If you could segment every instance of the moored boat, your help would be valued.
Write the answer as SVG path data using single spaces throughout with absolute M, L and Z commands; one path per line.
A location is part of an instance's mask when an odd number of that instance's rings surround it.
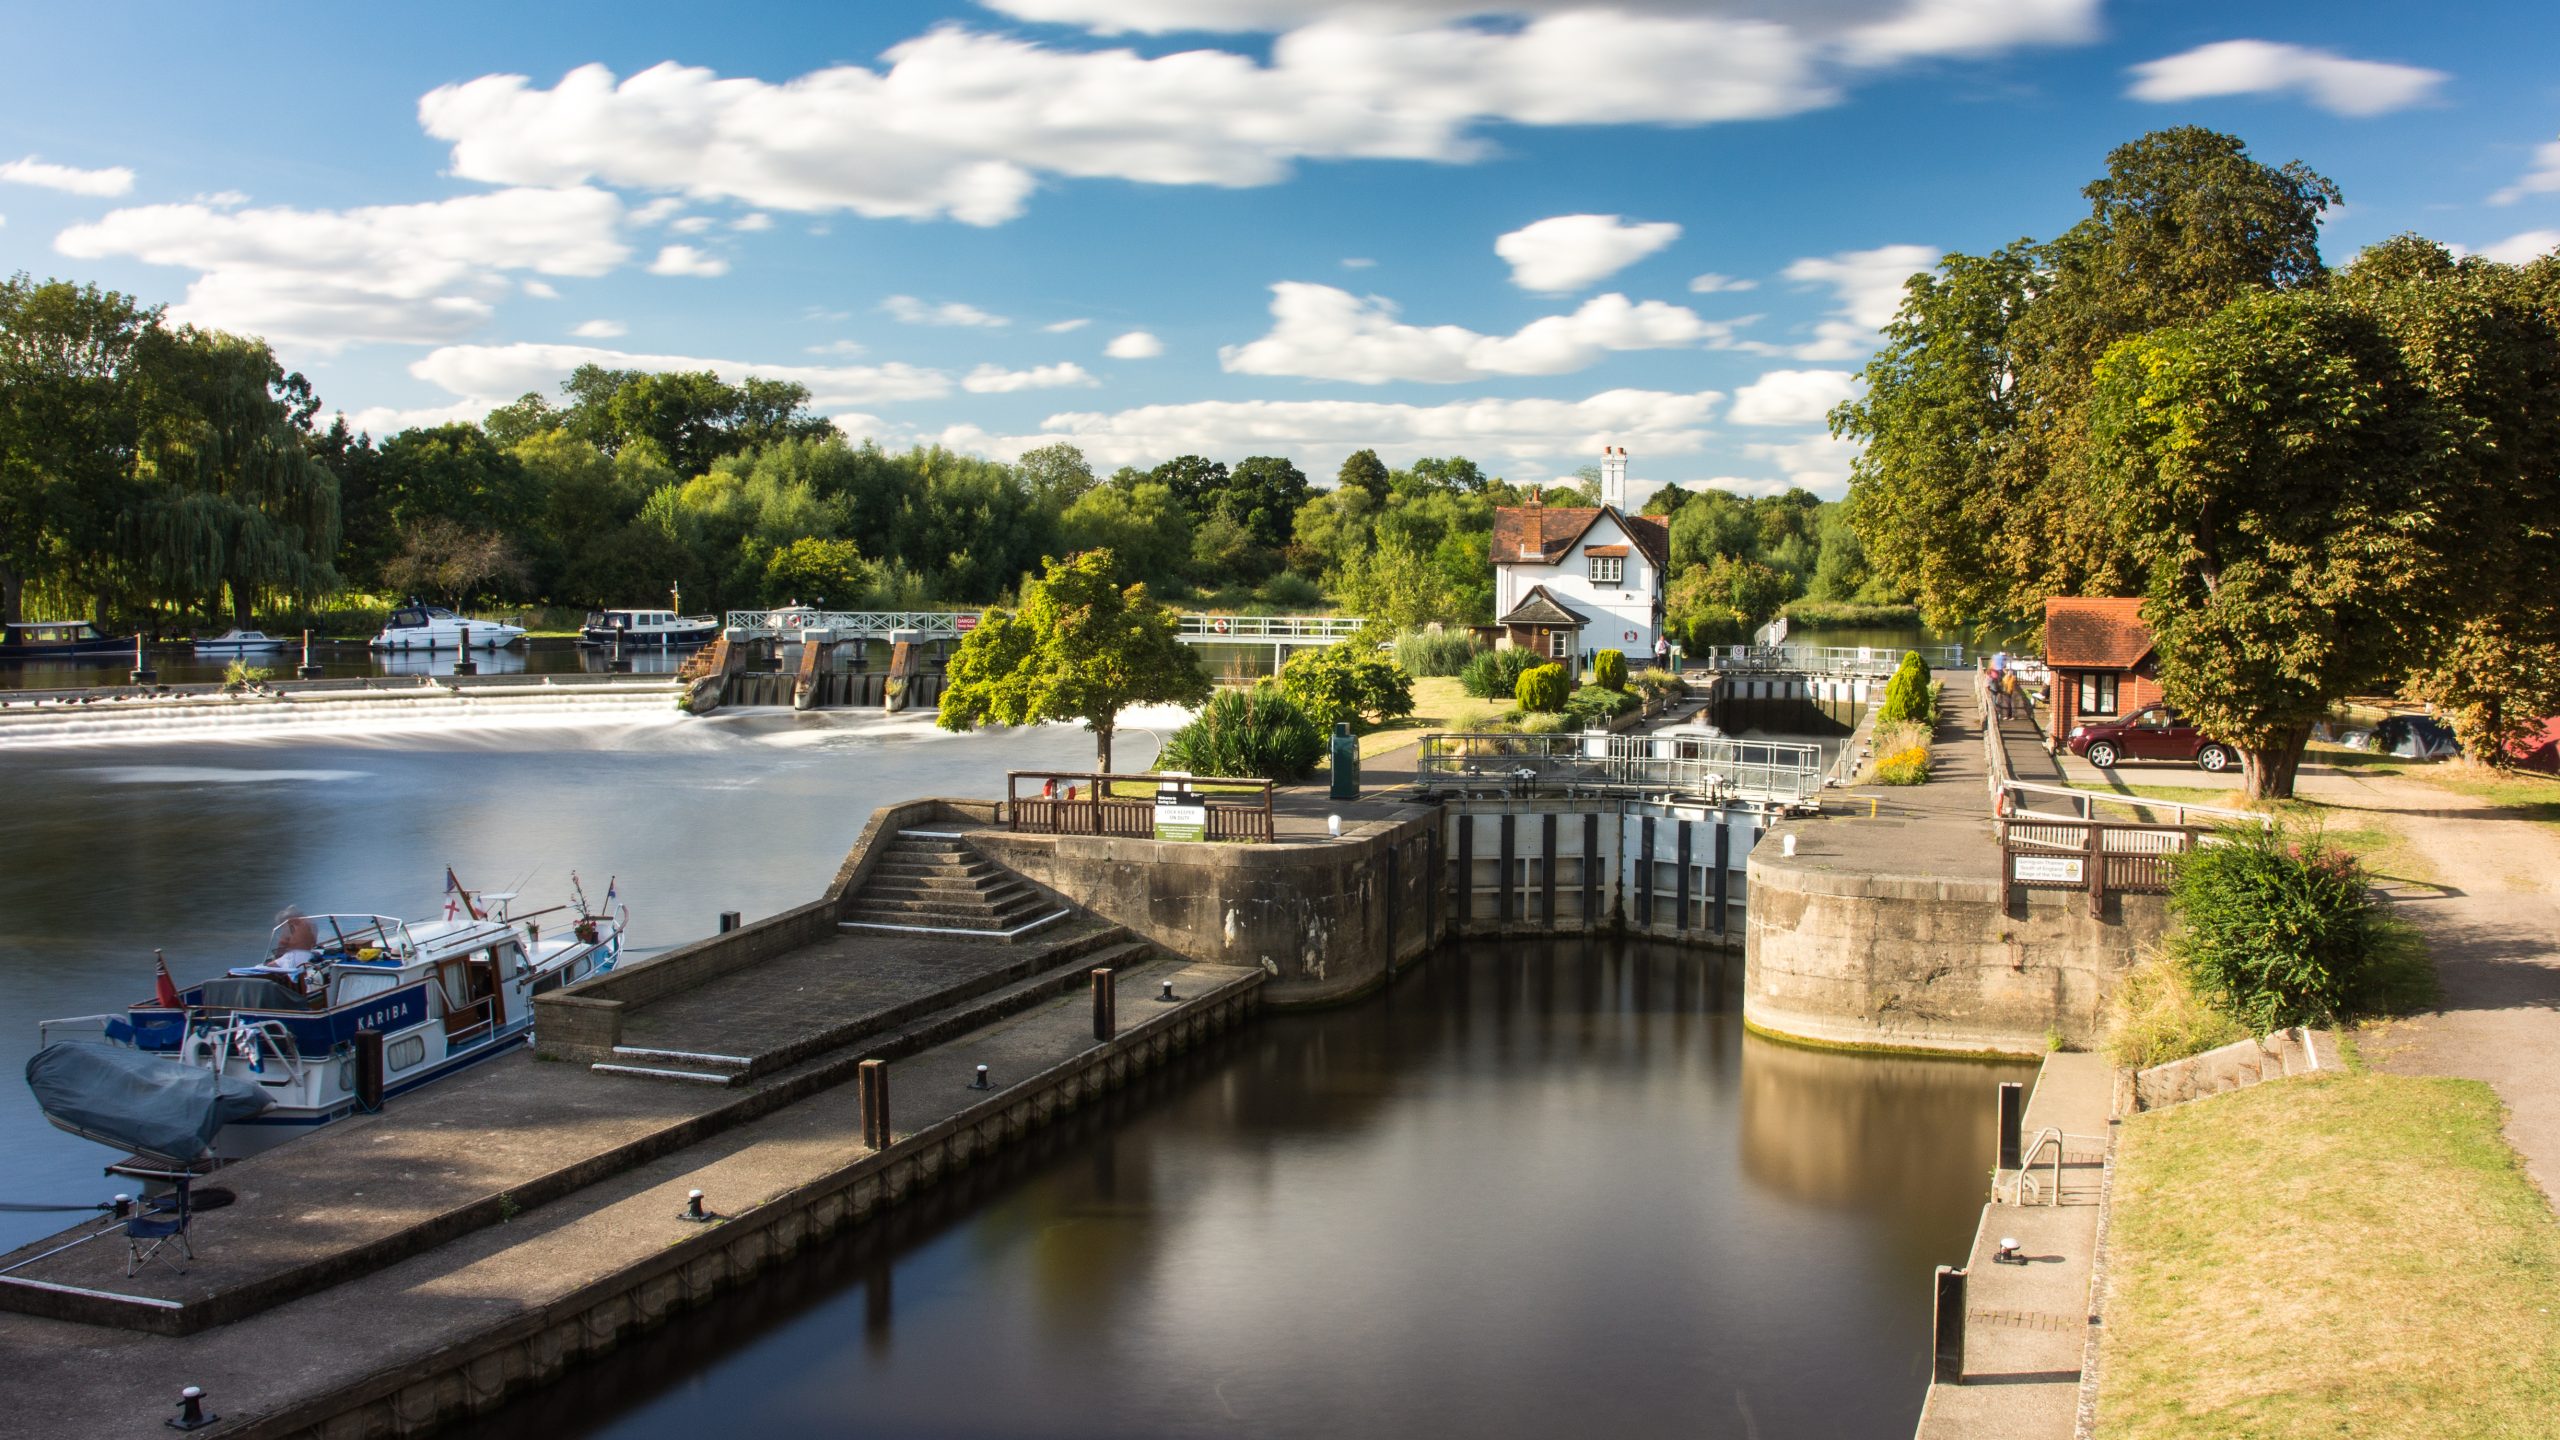
M 202 655 L 239 655 L 280 651 L 293 642 L 281 637 L 272 637 L 259 630 L 234 628 L 217 637 L 196 639 L 192 642 L 195 653 Z
M 528 633 L 521 627 L 498 621 L 463 617 L 449 609 L 412 599 L 393 611 L 384 626 L 371 643 L 372 649 L 397 651 L 418 650 L 502 649 L 516 644 Z
M 0 661 L 17 660 L 131 656 L 134 650 L 134 640 L 106 635 L 86 620 L 11 623 L 0 629 Z
M 599 646 L 668 647 L 704 644 L 716 636 L 722 624 L 717 616 L 685 616 L 669 610 L 607 609 L 589 613 L 581 630 L 581 643 Z
M 626 920 L 611 885 L 601 908 L 591 909 L 573 875 L 570 904 L 511 918 L 512 895 L 464 891 L 448 871 L 445 915 L 415 922 L 381 915 L 284 913 L 268 960 L 178 988 L 160 968 L 156 995 L 117 1014 L 41 1021 L 39 1060 L 28 1076 L 49 1121 L 72 1133 L 132 1150 L 147 1161 L 198 1166 L 240 1158 L 513 1050 L 532 1036 L 534 996 L 612 968 L 620 954 Z M 143 1126 L 120 1116 L 119 1095 L 138 1083 L 230 1108 L 197 1117 L 204 1144 L 194 1153 L 170 1153 L 168 1135 L 191 1133 L 187 1124 Z M 61 1055 L 72 1048 L 107 1050 L 110 1055 Z M 266 1105 L 246 1108 L 242 1096 L 264 1096 Z

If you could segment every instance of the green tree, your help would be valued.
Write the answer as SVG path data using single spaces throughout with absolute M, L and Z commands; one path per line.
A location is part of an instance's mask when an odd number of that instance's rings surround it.
M 1116 559 L 1104 550 L 1048 562 L 1044 575 L 1024 582 L 1021 608 L 1016 612 L 990 611 L 962 642 L 949 663 L 938 718 L 941 727 L 962 732 L 986 723 L 1017 725 L 1080 719 L 1096 737 L 1098 770 L 1110 773 L 1117 718 L 1122 709 L 1141 704 L 1200 705 L 1213 688 L 1192 650 L 1178 638 L 1178 617 L 1151 600 L 1143 584 L 1120 587 L 1115 578 Z
M 1279 689 L 1299 706 L 1318 726 L 1328 728 L 1337 723 L 1378 724 L 1413 713 L 1412 679 L 1401 667 L 1372 648 L 1354 640 L 1296 654 L 1283 665 L 1278 676 Z
M 379 445 L 379 507 L 382 519 L 402 533 L 433 519 L 449 520 L 467 530 L 522 534 L 533 520 L 540 499 L 521 461 L 497 445 L 474 424 L 459 422 L 402 431 Z
M 2310 293 L 2247 295 L 2208 320 L 2124 342 L 2100 364 L 2092 409 L 2099 502 L 2118 516 L 2118 542 L 2141 569 L 2164 695 L 2201 729 L 2239 749 L 2251 798 L 2287 798 L 2309 729 L 2343 696 L 2385 685 L 2406 671 L 2424 645 L 2430 608 L 2450 583 L 2458 536 L 2444 526 L 2458 486 L 2443 456 L 2443 418 L 2376 322 L 2340 303 Z
M 1108 550 L 1119 560 L 1124 580 L 1162 584 L 1178 580 L 1191 558 L 1193 535 L 1191 522 L 1165 485 L 1142 480 L 1133 485 L 1103 484 L 1086 491 L 1066 508 L 1059 521 L 1059 540 L 1067 551 Z
M 765 564 L 762 595 L 770 606 L 797 600 L 812 604 L 851 607 L 859 604 L 871 585 L 871 568 L 862 559 L 853 541 L 803 536 L 775 549 Z
M 1035 501 L 1054 513 L 1062 512 L 1093 489 L 1097 482 L 1090 464 L 1080 448 L 1070 443 L 1060 442 L 1027 450 L 1019 457 L 1015 467 Z
M 1372 502 L 1383 502 L 1389 490 L 1390 472 L 1373 449 L 1361 449 L 1346 457 L 1339 468 L 1337 478 L 1340 490 L 1364 492 Z
M 21 272 L 0 283 L 0 620 L 20 621 L 27 584 L 53 585 L 72 580 L 85 557 L 107 549 L 137 446 L 135 354 L 159 325 L 160 311 L 119 293 L 60 281 L 37 283 Z
M 1256 544 L 1275 555 L 1291 541 L 1292 522 L 1313 493 L 1305 476 L 1286 458 L 1255 455 L 1237 464 L 1213 502 L 1215 511 L 1235 521 L 1250 534 Z
M 1388 632 L 1419 629 L 1433 622 L 1461 621 L 1459 597 L 1451 590 L 1446 573 L 1430 555 L 1401 540 L 1392 540 L 1352 559 L 1334 576 L 1338 601 L 1353 614 Z
M 1196 523 L 1208 518 L 1228 478 L 1226 465 L 1195 455 L 1183 455 L 1159 464 L 1147 473 L 1147 478 L 1165 486 Z

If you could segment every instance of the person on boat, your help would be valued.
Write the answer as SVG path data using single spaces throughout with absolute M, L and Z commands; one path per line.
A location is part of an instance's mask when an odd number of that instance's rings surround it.
M 289 906 L 277 916 L 277 945 L 266 962 L 250 969 L 256 973 L 267 973 L 299 987 L 304 979 L 304 971 L 318 956 L 319 942 L 315 923 L 296 907 Z

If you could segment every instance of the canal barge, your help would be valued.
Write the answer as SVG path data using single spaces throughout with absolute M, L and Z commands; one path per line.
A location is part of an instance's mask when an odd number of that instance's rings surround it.
M 200 1167 L 238 1159 L 510 1051 L 532 1036 L 534 996 L 612 969 L 621 951 L 624 925 L 611 887 L 602 913 L 591 913 L 574 884 L 569 920 L 546 933 L 533 916 L 509 918 L 510 895 L 463 891 L 448 878 L 448 909 L 442 918 L 412 921 L 372 914 L 285 915 L 270 960 L 179 988 L 160 970 L 155 998 L 130 1005 L 125 1013 L 43 1021 L 29 1080 L 48 1119 L 59 1128 L 154 1159 Z M 141 1136 L 168 1130 L 123 1123 L 134 1112 L 156 1119 L 159 1092 L 232 1097 L 218 1127 L 208 1121 L 200 1154 L 170 1154 Z
M 721 630 L 720 618 L 709 616 L 685 616 L 669 610 L 609 609 L 588 613 L 581 630 L 581 643 L 594 646 L 626 646 L 665 648 L 692 646 L 708 643 Z
M 0 630 L 0 661 L 13 661 L 120 657 L 133 654 L 134 643 L 131 639 L 106 635 L 86 620 L 10 623 Z

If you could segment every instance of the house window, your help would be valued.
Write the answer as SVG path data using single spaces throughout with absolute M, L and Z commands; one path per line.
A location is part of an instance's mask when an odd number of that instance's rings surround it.
M 1587 556 L 1589 580 L 1596 584 L 1620 584 L 1623 580 L 1624 558 L 1617 556 L 1595 556 Z
M 1550 658 L 1558 660 L 1570 659 L 1574 656 L 1574 638 L 1577 632 L 1560 628 L 1547 631 Z
M 2080 672 L 2077 713 L 2084 716 L 2112 716 L 2118 712 L 2118 675 L 2108 672 Z

